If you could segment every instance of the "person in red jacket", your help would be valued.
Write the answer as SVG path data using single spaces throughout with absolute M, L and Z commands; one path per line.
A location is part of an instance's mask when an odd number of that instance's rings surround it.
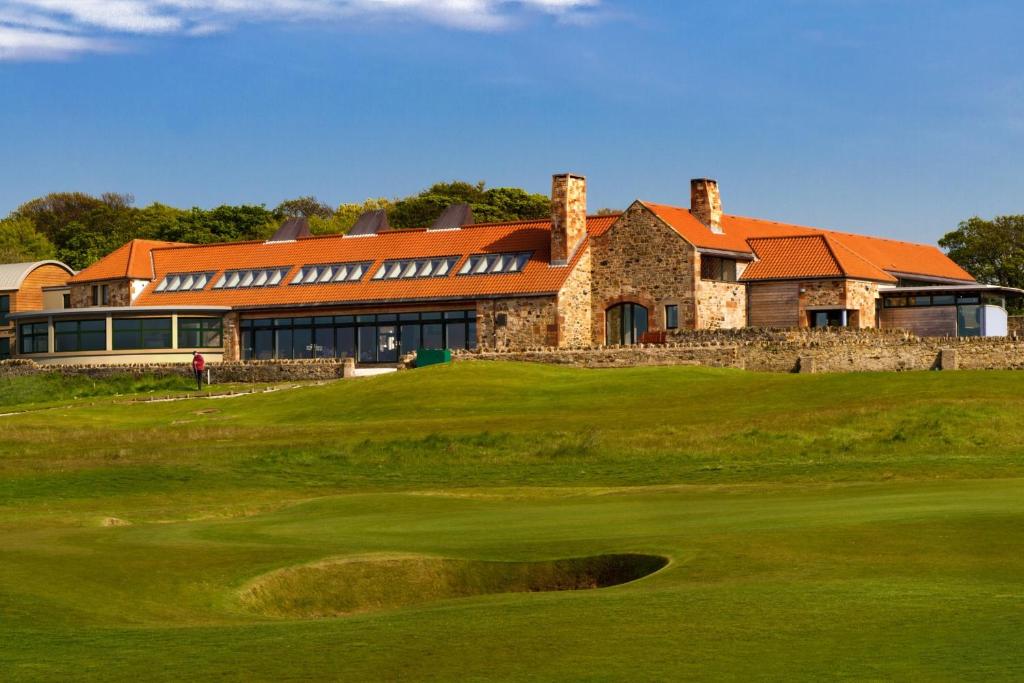
M 202 376 L 205 369 L 205 358 L 197 351 L 193 351 L 192 367 L 197 383 L 197 390 L 202 391 Z

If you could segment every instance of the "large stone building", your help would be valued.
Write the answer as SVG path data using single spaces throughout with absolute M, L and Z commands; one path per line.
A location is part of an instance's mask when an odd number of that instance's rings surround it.
M 380 212 L 365 215 L 348 235 L 311 236 L 302 221 L 291 220 L 266 242 L 187 245 L 135 240 L 69 279 L 68 308 L 15 314 L 19 327 L 18 353 L 45 362 L 162 362 L 187 360 L 193 350 L 202 350 L 211 360 L 333 357 L 352 356 L 362 363 L 392 363 L 417 348 L 480 348 L 583 347 L 659 341 L 692 329 L 821 326 L 900 327 L 935 335 L 1006 334 L 1005 290 L 982 286 L 935 247 L 728 215 L 723 212 L 717 182 L 703 178 L 691 183 L 690 209 L 636 200 L 623 214 L 587 216 L 586 179 L 566 173 L 553 178 L 551 219 L 497 224 L 474 224 L 467 207 L 454 207 L 429 228 L 391 231 Z

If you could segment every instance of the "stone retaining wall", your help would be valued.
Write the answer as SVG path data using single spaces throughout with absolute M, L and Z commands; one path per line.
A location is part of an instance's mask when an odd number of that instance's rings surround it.
M 231 383 L 265 383 L 295 381 L 310 381 L 340 379 L 344 373 L 344 360 L 322 360 L 207 363 L 214 384 Z M 146 376 L 165 377 L 171 376 L 192 377 L 191 367 L 183 364 L 143 365 L 41 365 L 29 360 L 16 359 L 0 362 L 0 378 L 29 375 L 39 373 L 50 373 L 68 376 L 83 376 L 95 379 L 128 375 L 136 377 Z
M 1024 316 L 1010 316 L 1008 320 L 1008 328 L 1011 336 L 1024 337 Z
M 687 365 L 734 368 L 766 372 L 832 372 L 901 371 L 943 369 L 1024 369 L 1024 342 L 1013 338 L 919 338 L 903 332 L 872 330 L 742 330 L 698 331 L 686 334 L 685 339 L 665 345 L 642 345 L 631 347 L 603 347 L 576 350 L 536 349 L 520 352 L 461 352 L 455 355 L 458 361 L 503 360 L 547 363 L 592 368 Z

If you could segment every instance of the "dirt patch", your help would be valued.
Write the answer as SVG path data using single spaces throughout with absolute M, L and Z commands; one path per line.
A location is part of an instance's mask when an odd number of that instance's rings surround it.
M 117 527 L 130 526 L 133 524 L 131 522 L 126 520 L 114 517 L 105 517 L 101 522 L 101 526 L 106 527 Z
M 598 589 L 629 583 L 651 575 L 668 565 L 669 559 L 659 556 L 632 553 L 536 562 L 494 562 L 414 556 L 368 556 L 327 560 L 319 563 L 282 569 L 257 578 L 242 589 L 240 599 L 246 609 L 268 616 L 315 619 L 391 609 L 441 600 L 499 593 L 568 591 Z

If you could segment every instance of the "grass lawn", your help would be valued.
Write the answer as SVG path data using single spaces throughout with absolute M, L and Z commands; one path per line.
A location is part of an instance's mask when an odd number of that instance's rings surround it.
M 696 368 L 652 368 L 600 371 L 496 363 L 458 365 L 229 399 L 138 404 L 108 394 L 172 389 L 145 386 L 104 389 L 43 411 L 0 418 L 0 679 L 278 680 L 327 679 L 531 680 L 808 679 L 1021 680 L 1024 670 L 1024 374 L 1007 372 L 828 375 L 776 375 Z M 640 580 L 596 590 L 536 591 L 536 572 L 561 576 L 605 554 L 667 557 L 669 565 Z M 0 414 L 41 403 L 32 379 L 5 385 Z

